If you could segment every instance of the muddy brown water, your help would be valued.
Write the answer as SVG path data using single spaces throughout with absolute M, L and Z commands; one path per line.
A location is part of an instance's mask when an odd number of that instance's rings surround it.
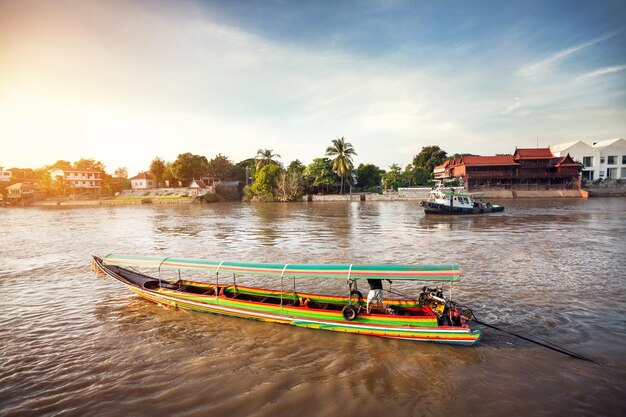
M 121 416 L 166 415 L 187 416 L 297 416 L 624 415 L 626 403 L 626 295 L 626 198 L 581 200 L 505 200 L 506 212 L 472 217 L 425 217 L 416 202 L 387 202 L 110 207 L 71 209 L 0 209 L 0 416 Z M 310 263 L 459 263 L 464 279 L 452 287 L 453 298 L 473 307 L 480 319 L 524 334 L 546 339 L 591 358 L 600 364 L 576 360 L 486 328 L 477 347 L 447 346 L 332 333 L 165 308 L 140 299 L 116 281 L 97 279 L 90 271 L 90 255 L 110 252 L 244 261 Z M 297 288 L 341 294 L 346 292 L 345 281 L 302 282 Z M 393 290 L 415 294 L 417 286 L 393 282 Z M 266 280 L 258 280 L 258 285 L 273 285 Z

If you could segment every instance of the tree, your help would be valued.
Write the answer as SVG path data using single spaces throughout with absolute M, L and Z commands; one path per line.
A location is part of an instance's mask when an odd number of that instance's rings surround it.
M 436 146 L 431 146 L 423 147 L 419 154 L 414 157 L 413 162 L 413 166 L 417 168 L 422 168 L 426 170 L 432 179 L 434 167 L 442 164 L 446 159 L 447 153 Z
M 275 195 L 278 201 L 285 202 L 296 201 L 302 198 L 302 183 L 301 176 L 295 171 L 288 172 L 282 171 L 277 178 L 275 189 Z
M 287 169 L 287 172 L 299 174 L 297 175 L 302 176 L 303 173 L 306 168 L 306 167 L 298 158 L 290 163 Z
M 220 180 L 228 180 L 236 178 L 235 169 L 234 163 L 229 160 L 228 157 L 218 154 L 215 158 L 211 159 L 208 163 L 207 171 L 207 175 L 216 178 Z
M 276 197 L 275 192 L 276 183 L 283 169 L 279 166 L 275 164 L 271 164 L 262 167 L 257 173 L 253 183 L 244 191 L 248 199 L 251 199 L 263 201 L 274 201 Z
M 402 175 L 403 181 L 403 185 L 408 186 L 430 185 L 432 181 L 429 172 L 424 168 L 412 166 L 411 164 L 406 166 L 405 170 Z
M 128 179 L 128 171 L 126 167 L 120 167 L 115 170 L 113 176 L 114 178 L 123 179 Z
M 256 163 L 256 168 L 258 172 L 262 167 L 273 164 L 277 164 L 279 163 L 273 159 L 276 158 L 280 158 L 280 154 L 272 154 L 273 150 L 269 149 L 259 149 L 255 158 L 257 162 Z
M 174 175 L 173 164 L 172 162 L 166 162 L 165 165 L 165 169 L 163 177 L 163 180 L 168 182 L 169 186 L 172 187 L 177 186 L 178 181 Z
M 332 140 L 332 146 L 327 147 L 326 152 L 326 156 L 334 156 L 333 163 L 333 169 L 341 179 L 340 193 L 343 194 L 343 187 L 346 175 L 351 174 L 353 166 L 352 157 L 357 155 L 352 145 L 345 141 L 344 137 L 343 137 Z
M 48 169 L 54 169 L 56 168 L 65 170 L 72 169 L 72 164 L 68 161 L 62 160 L 58 160 L 53 164 L 48 167 Z
M 378 167 L 372 164 L 360 164 L 356 170 L 356 174 L 359 188 L 363 190 L 371 190 L 380 187 L 382 178 L 384 171 Z
M 113 176 L 103 173 L 102 178 L 102 185 L 108 192 L 112 194 L 123 190 L 131 188 L 131 183 L 128 177 L 128 171 L 126 167 L 118 167 L 114 172 Z
M 37 184 L 40 189 L 48 193 L 54 191 L 54 187 L 53 180 L 49 172 L 44 172 L 39 176 Z
M 29 168 L 18 168 L 12 167 L 14 168 L 9 168 L 12 173 L 12 179 L 14 180 L 18 180 L 33 179 L 37 178 L 33 169 Z
M 176 160 L 172 164 L 172 170 L 175 178 L 183 182 L 185 185 L 190 183 L 193 179 L 207 173 L 208 161 L 206 157 L 192 154 L 190 153 L 185 153 L 183 154 L 179 154 Z
M 337 179 L 337 175 L 334 173 L 331 160 L 328 158 L 315 158 L 312 163 L 307 166 L 303 173 L 309 187 L 321 187 L 326 189 L 334 184 Z
M 68 190 L 70 186 L 64 176 L 60 175 L 57 175 L 53 181 L 53 188 L 56 193 L 62 195 L 66 195 Z
M 105 171 L 105 166 L 101 161 L 97 161 L 93 159 L 89 159 L 81 158 L 80 160 L 74 163 L 73 168 L 81 170 L 95 170 L 99 171 L 103 174 Z
M 164 178 L 166 170 L 166 165 L 165 161 L 158 157 L 155 157 L 151 162 L 149 170 L 155 179 L 157 188 L 159 187 Z
M 249 158 L 236 163 L 235 168 L 236 178 L 244 182 L 244 184 L 248 185 L 254 177 L 256 172 L 256 164 L 257 160 L 254 158 Z
M 386 188 L 393 188 L 395 191 L 402 183 L 402 174 L 400 166 L 397 164 L 392 164 L 388 172 L 383 175 L 383 183 Z

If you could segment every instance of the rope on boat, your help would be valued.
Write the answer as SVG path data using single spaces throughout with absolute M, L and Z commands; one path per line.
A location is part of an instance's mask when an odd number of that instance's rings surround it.
M 481 325 L 494 329 L 532 343 L 574 358 L 594 363 L 599 365 L 598 362 L 550 342 L 545 340 L 540 341 L 517 333 L 512 331 L 501 328 L 492 324 L 486 323 L 477 319 L 475 315 L 471 309 L 465 306 L 459 305 L 455 302 L 451 302 L 452 305 L 463 309 L 463 315 L 469 319 L 469 320 Z

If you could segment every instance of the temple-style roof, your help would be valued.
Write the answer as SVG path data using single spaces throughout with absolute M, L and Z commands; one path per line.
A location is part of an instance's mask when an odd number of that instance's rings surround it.
M 555 157 L 549 147 L 544 148 L 517 148 L 512 158 L 516 160 L 519 159 L 550 159 Z
M 556 158 L 556 161 L 555 166 L 559 167 L 566 166 L 579 166 L 583 165 L 575 161 L 571 157 L 568 152 L 568 154 L 567 155 L 560 158 Z
M 512 165 L 516 166 L 520 164 L 516 163 L 511 155 L 503 155 L 501 156 L 466 156 L 462 158 L 462 162 L 467 166 L 495 166 Z

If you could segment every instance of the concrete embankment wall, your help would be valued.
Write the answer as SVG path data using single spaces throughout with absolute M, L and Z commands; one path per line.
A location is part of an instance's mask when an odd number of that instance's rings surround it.
M 426 199 L 431 189 L 405 190 L 400 189 L 398 192 L 389 192 L 382 194 L 366 193 L 339 195 L 305 195 L 302 201 L 320 202 L 343 201 L 400 201 L 419 200 Z M 484 199 L 503 199 L 526 198 L 578 198 L 585 197 L 584 193 L 579 190 L 509 190 L 485 190 L 478 192 L 470 192 L 474 197 Z
M 586 189 L 590 197 L 626 197 L 626 188 L 595 188 L 591 189 Z

